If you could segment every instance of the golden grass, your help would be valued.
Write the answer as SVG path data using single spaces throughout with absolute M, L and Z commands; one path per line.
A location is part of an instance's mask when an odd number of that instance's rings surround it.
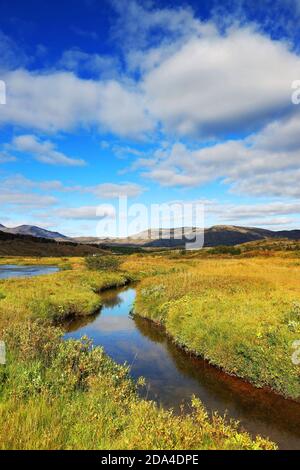
M 40 318 L 51 321 L 58 321 L 70 316 L 77 316 L 90 315 L 96 312 L 101 306 L 101 299 L 98 293 L 102 290 L 111 287 L 123 286 L 131 277 L 121 272 L 114 273 L 89 271 L 85 268 L 83 259 L 75 258 L 71 261 L 66 259 L 54 260 L 43 259 L 43 264 L 55 264 L 64 269 L 66 265 L 72 269 L 62 271 L 49 275 L 26 278 L 9 279 L 0 281 L 0 323 L 30 318 Z M 22 260 L 23 264 L 38 264 L 38 260 L 26 258 Z M 14 260 L 11 264 L 15 263 L 19 260 Z
M 267 386 L 287 397 L 300 398 L 300 368 L 292 363 L 293 343 L 300 338 L 300 267 L 297 259 L 270 258 L 228 259 L 201 259 L 191 262 L 191 268 L 182 273 L 172 274 L 143 280 L 139 286 L 135 309 L 136 313 L 164 325 L 167 331 L 177 343 L 202 356 L 229 373 L 242 377 L 259 387 Z
M 124 367 L 116 365 L 106 356 L 101 348 L 91 349 L 88 341 L 60 341 L 58 331 L 54 328 L 26 322 L 6 330 L 5 337 L 9 352 L 9 361 L 5 370 L 0 369 L 0 450 L 16 450 L 104 449 L 111 450 L 117 449 L 128 450 L 143 449 L 180 450 L 184 449 L 235 450 L 271 450 L 277 448 L 273 443 L 259 437 L 253 440 L 247 433 L 239 431 L 236 422 L 226 423 L 223 418 L 216 415 L 209 417 L 200 402 L 194 398 L 192 405 L 194 411 L 189 415 L 175 416 L 172 412 L 159 409 L 154 403 L 141 400 L 137 394 L 137 386 L 128 378 L 128 370 Z
M 198 301 L 209 287 L 212 296 L 233 295 L 237 291 L 244 295 L 259 287 L 260 277 L 256 275 L 246 277 L 247 262 L 231 261 L 220 264 L 215 260 L 205 261 L 182 259 L 169 259 L 169 255 L 143 256 L 134 255 L 124 258 L 122 268 L 128 272 L 107 273 L 86 270 L 83 259 L 43 259 L 41 264 L 56 264 L 63 268 L 73 268 L 47 276 L 25 279 L 12 279 L 0 282 L 0 321 L 5 327 L 4 337 L 8 351 L 8 365 L 0 370 L 0 449 L 125 449 L 276 449 L 275 445 L 259 437 L 253 440 L 248 434 L 240 431 L 236 423 L 228 422 L 216 415 L 209 417 L 198 400 L 193 400 L 193 414 L 176 416 L 170 411 L 160 409 L 153 403 L 138 399 L 136 385 L 128 378 L 128 370 L 113 363 L 100 348 L 91 349 L 88 341 L 62 341 L 56 328 L 49 326 L 49 321 L 57 321 L 69 315 L 89 315 L 99 308 L 102 300 L 97 293 L 106 287 L 121 285 L 131 278 L 143 279 L 136 307 L 143 306 L 143 314 L 162 320 L 166 321 L 170 307 L 175 308 L 174 300 L 180 302 L 190 288 Z M 190 312 L 185 320 L 177 319 L 179 333 L 183 330 L 182 326 L 189 323 L 199 311 L 179 307 L 180 313 Z M 39 264 L 39 259 L 10 259 L 9 263 Z M 222 351 L 225 339 L 219 338 L 216 342 Z M 193 327 L 196 334 L 200 324 L 197 320 Z M 170 316 L 170 321 L 177 316 L 177 311 Z M 7 264 L 8 259 L 2 259 L 3 264 Z M 216 338 L 220 335 L 216 327 Z M 231 282 L 226 283 L 227 275 Z

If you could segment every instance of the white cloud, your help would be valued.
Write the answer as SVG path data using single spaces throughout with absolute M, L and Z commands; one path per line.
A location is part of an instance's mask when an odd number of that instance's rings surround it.
M 99 129 L 125 136 L 131 135 L 136 136 L 148 131 L 152 128 L 152 123 L 145 111 L 142 97 L 138 91 L 113 80 L 107 81 L 85 80 L 77 77 L 71 72 L 58 72 L 40 73 L 23 70 L 18 70 L 7 73 L 3 77 L 7 85 L 7 105 L 1 108 L 0 119 L 0 125 L 9 124 L 50 132 L 61 131 L 69 131 L 81 126 L 88 127 L 95 126 Z
M 255 175 L 246 177 L 235 183 L 232 189 L 232 193 L 247 194 L 256 197 L 263 197 L 267 196 L 271 197 L 296 198 L 300 198 L 300 190 L 299 185 L 300 169 L 281 171 L 273 172 L 271 171 L 262 175 Z
M 283 230 L 288 229 L 288 227 L 294 226 L 298 226 L 299 220 L 295 219 L 296 218 L 282 217 L 275 217 L 270 219 L 266 218 L 262 219 L 255 219 L 250 218 L 247 222 L 247 226 L 252 227 L 257 227 L 259 228 L 263 226 L 263 228 L 267 228 L 270 230 Z M 239 219 L 235 219 L 235 225 L 237 222 L 236 221 Z M 232 221 L 234 219 L 228 219 Z M 241 223 L 239 222 L 238 222 L 239 225 Z
M 0 152 L 0 163 L 5 163 L 12 162 L 16 161 L 16 157 L 15 157 L 11 155 L 5 151 L 4 152 Z
M 140 151 L 123 144 L 111 146 L 110 150 L 118 157 L 131 156 L 138 158 L 131 169 L 143 168 L 143 175 L 167 187 L 194 187 L 214 181 L 224 182 L 234 193 L 261 196 L 299 198 L 300 122 L 299 109 L 291 105 L 291 82 L 299 77 L 300 58 L 286 42 L 273 40 L 252 27 L 234 26 L 221 33 L 212 22 L 205 23 L 197 19 L 190 8 L 156 8 L 132 2 L 115 2 L 120 18 L 113 31 L 125 48 L 127 75 L 106 79 L 118 70 L 118 59 L 89 53 L 78 49 L 66 51 L 59 66 L 71 71 L 35 70 L 16 69 L 16 64 L 26 65 L 26 57 L 19 62 L 14 59 L 20 53 L 6 37 L 0 35 L 0 41 L 13 52 L 5 58 L 7 72 L 3 76 L 7 83 L 8 104 L 0 110 L 0 125 L 10 124 L 31 130 L 14 139 L 12 147 L 4 147 L 4 152 L 0 153 L 0 163 L 14 159 L 6 150 L 14 149 L 32 154 L 38 160 L 49 164 L 84 165 L 83 161 L 60 153 L 51 141 L 34 137 L 34 129 L 46 132 L 73 131 L 79 127 L 139 138 L 149 132 L 160 129 L 150 140 L 169 140 L 172 144 L 159 143 L 160 149 L 149 158 L 141 158 Z M 29 188 L 42 191 L 76 191 L 98 197 L 112 198 L 123 193 L 133 197 L 142 194 L 143 187 L 130 183 L 117 184 L 109 183 L 89 187 L 65 186 L 59 182 L 27 183 Z M 94 220 L 95 206 L 85 206 L 66 210 L 70 218 Z M 75 75 L 88 71 L 98 75 L 98 79 L 83 79 Z M 237 140 L 229 138 L 232 133 L 248 136 Z M 267 215 L 270 222 L 278 213 Z M 253 210 L 252 220 L 259 218 Z M 18 200 L 19 190 L 14 197 Z M 104 140 L 103 147 L 108 148 Z
M 93 193 L 96 197 L 108 199 L 112 199 L 126 196 L 127 197 L 136 197 L 140 195 L 144 192 L 144 188 L 137 184 L 131 183 L 116 184 L 112 183 L 105 183 L 94 187 L 87 187 L 85 191 Z
M 146 75 L 144 81 L 144 88 L 150 111 L 166 126 L 167 130 L 182 135 L 191 135 L 195 137 L 210 137 L 238 131 L 250 131 L 261 125 L 277 113 L 291 112 L 293 108 L 291 101 L 291 84 L 299 74 L 300 58 L 289 51 L 284 43 L 273 41 L 250 29 L 230 29 L 224 37 L 218 33 L 213 37 L 193 37 L 177 51 Z
M 1 192 L 11 192 L 17 189 L 18 192 L 27 193 L 30 191 L 37 191 L 41 194 L 63 193 L 89 194 L 93 195 L 96 199 L 113 199 L 121 197 L 125 197 L 132 198 L 140 196 L 146 189 L 136 183 L 123 183 L 119 184 L 111 183 L 105 183 L 93 186 L 72 185 L 72 186 L 64 184 L 58 180 L 48 180 L 38 181 L 29 179 L 20 174 L 15 174 L 15 175 L 2 178 L 0 181 L 1 188 Z
M 275 121 L 269 124 L 260 132 L 242 140 L 230 140 L 217 144 L 196 149 L 190 148 L 179 142 L 168 147 L 164 147 L 158 150 L 149 158 L 138 159 L 133 166 L 133 170 L 143 168 L 143 176 L 154 180 L 164 186 L 169 187 L 175 186 L 190 187 L 203 185 L 209 182 L 220 181 L 227 184 L 232 192 L 254 196 L 287 197 L 299 197 L 300 193 L 298 181 L 300 176 L 299 162 L 300 148 L 300 114 L 296 113 L 289 118 Z
M 32 193 L 13 191 L 2 191 L 1 189 L 0 196 L 0 203 L 4 206 L 18 206 L 22 207 L 27 210 L 28 209 L 44 208 L 46 206 L 51 206 L 57 203 L 57 199 L 51 196 L 46 196 L 38 194 Z
M 65 191 L 66 187 L 62 183 L 62 182 L 57 180 L 47 181 L 34 181 L 27 178 L 20 174 L 13 174 L 15 175 L 6 177 L 1 180 L 1 190 L 6 189 L 14 189 L 18 188 L 18 190 L 23 189 L 21 190 L 35 189 L 43 191 Z
M 291 84 L 298 76 L 300 65 L 300 57 L 291 51 L 287 43 L 273 40 L 252 28 L 234 27 L 221 34 L 212 23 L 205 23 L 198 20 L 190 9 L 152 9 L 143 7 L 132 1 L 127 7 L 118 2 L 118 11 L 122 13 L 120 21 L 124 23 L 120 30 L 123 35 L 128 31 L 135 40 L 132 47 L 125 57 L 129 70 L 139 64 L 141 79 L 133 79 L 130 75 L 121 77 L 116 72 L 114 80 L 89 80 L 77 77 L 73 72 L 38 71 L 30 72 L 20 68 L 4 75 L 8 91 L 8 105 L 1 110 L 0 123 L 7 123 L 46 131 L 71 130 L 79 126 L 91 126 L 123 136 L 139 136 L 155 128 L 155 124 L 161 123 L 165 131 L 180 136 L 192 136 L 198 139 L 224 135 L 234 132 L 250 132 L 266 124 L 273 115 L 279 116 L 293 112 L 291 101 Z M 110 75 L 112 69 L 118 70 L 118 59 L 114 56 L 102 56 L 98 54 L 90 54 L 80 49 L 72 49 L 65 52 L 59 65 L 78 73 L 82 70 Z M 148 43 L 148 36 L 152 31 L 154 39 L 158 29 L 165 39 L 153 46 Z M 140 38 L 141 31 L 145 32 L 145 37 Z
M 11 145 L 14 149 L 20 152 L 24 152 L 33 155 L 35 159 L 43 163 L 52 165 L 75 166 L 81 166 L 86 165 L 84 161 L 80 159 L 74 159 L 67 156 L 60 152 L 55 149 L 55 145 L 49 141 L 41 141 L 36 137 L 32 135 L 20 135 L 22 136 L 15 137 Z
M 55 214 L 59 217 L 67 219 L 82 220 L 93 220 L 98 221 L 102 219 L 100 218 L 107 217 L 115 217 L 115 213 L 114 209 L 109 207 L 105 208 L 101 206 L 81 206 L 83 207 L 69 208 L 61 209 L 57 210 Z
M 2 177 L 0 183 L 0 202 L 3 210 L 5 209 L 10 218 L 15 212 L 24 212 L 29 218 L 31 210 L 43 209 L 47 207 L 48 211 L 50 206 L 56 205 L 59 201 L 52 195 L 48 192 L 58 187 L 59 182 L 51 181 L 53 182 L 47 181 L 38 182 L 30 180 L 19 174 L 7 177 Z
M 212 200 L 205 200 L 203 201 L 193 201 L 204 205 L 205 213 L 205 220 L 210 222 L 205 226 L 218 225 L 232 225 L 264 227 L 268 228 L 281 230 L 295 228 L 299 225 L 300 209 L 300 203 L 296 202 L 290 203 L 283 203 L 279 201 L 261 204 L 238 204 L 227 202 L 222 203 Z M 78 223 L 86 221 L 96 222 L 104 218 L 114 219 L 118 216 L 118 212 L 111 206 L 104 206 L 88 206 L 58 209 L 47 215 L 47 217 L 57 217 L 65 221 L 69 220 L 76 223 L 76 234 L 81 235 L 78 231 Z M 181 226 L 181 215 L 176 222 L 175 226 Z M 89 225 L 92 231 L 95 232 L 95 226 Z M 183 203 L 187 203 L 187 201 L 176 201 L 178 204 Z M 170 204 L 175 204 L 173 200 Z M 91 234 L 86 232 L 87 236 Z
M 271 122 L 259 133 L 253 136 L 251 140 L 255 146 L 271 152 L 278 151 L 287 151 L 300 150 L 300 108 L 295 107 L 295 113 L 288 118 L 284 119 L 279 119 Z
M 153 8 L 151 4 L 138 2 L 134 0 L 130 0 L 126 2 L 119 0 L 113 0 L 112 3 L 119 17 L 113 26 L 112 31 L 112 36 L 119 43 L 120 47 L 127 49 L 148 49 L 150 45 L 154 42 L 161 44 L 165 41 L 170 42 L 178 39 L 178 37 L 186 37 L 199 31 L 203 26 L 201 22 L 195 17 L 192 9 L 188 7 L 170 8 Z
M 219 220 L 232 220 L 261 219 L 261 224 L 263 224 L 265 219 L 270 217 L 294 215 L 300 215 L 300 202 L 282 202 L 274 202 L 263 204 L 216 204 L 208 207 L 208 211 L 212 212 L 218 215 Z
M 200 203 L 204 206 L 204 212 L 206 227 L 213 225 L 231 225 L 266 228 L 282 230 L 286 229 L 299 228 L 300 216 L 300 203 L 296 201 L 292 202 L 287 202 L 277 201 L 266 203 L 249 204 L 232 202 L 219 202 L 215 200 L 201 200 L 199 201 L 189 201 Z
M 191 136 L 197 139 L 205 139 L 223 136 L 238 132 L 249 133 L 260 128 L 275 116 L 282 116 L 294 112 L 291 102 L 291 83 L 298 77 L 300 65 L 300 57 L 291 51 L 292 45 L 286 42 L 273 40 L 263 32 L 261 25 L 249 27 L 241 26 L 246 17 L 240 1 L 236 2 L 235 8 L 231 9 L 230 26 L 226 28 L 223 21 L 221 31 L 215 17 L 210 21 L 202 21 L 196 17 L 192 9 L 187 7 L 159 8 L 132 0 L 124 4 L 121 0 L 113 2 L 120 17 L 114 28 L 115 37 L 119 38 L 122 46 L 126 49 L 126 59 L 129 70 L 139 71 L 141 75 L 140 85 L 145 94 L 147 109 L 162 125 L 164 130 L 176 137 Z M 276 2 L 276 19 L 280 18 L 279 9 L 280 3 Z M 289 0 L 289 9 L 297 0 Z M 240 24 L 238 14 L 242 15 Z M 252 8 L 248 3 L 248 10 Z

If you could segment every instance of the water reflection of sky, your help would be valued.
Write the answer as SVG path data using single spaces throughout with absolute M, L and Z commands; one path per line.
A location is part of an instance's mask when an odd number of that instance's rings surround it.
M 44 275 L 53 273 L 58 271 L 58 268 L 53 266 L 30 266 L 8 265 L 0 265 L 0 279 L 16 278 L 23 277 L 30 277 L 40 275 Z

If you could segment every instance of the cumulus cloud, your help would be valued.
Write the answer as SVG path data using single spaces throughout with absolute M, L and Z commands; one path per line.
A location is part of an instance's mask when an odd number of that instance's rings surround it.
M 272 203 L 260 204 L 212 204 L 208 209 L 208 211 L 213 212 L 218 215 L 219 220 L 242 220 L 255 218 L 261 220 L 260 224 L 264 223 L 264 219 L 267 218 L 276 216 L 299 215 L 300 213 L 300 202 L 285 202 L 277 201 Z
M 220 181 L 229 186 L 231 192 L 255 196 L 286 197 L 300 197 L 300 192 L 298 183 L 300 174 L 299 165 L 300 143 L 299 135 L 300 123 L 300 113 L 295 113 L 289 119 L 277 120 L 269 124 L 260 132 L 241 140 L 228 140 L 224 142 L 200 148 L 191 147 L 179 142 L 169 146 L 159 149 L 149 158 L 138 159 L 132 169 L 143 168 L 143 176 L 151 179 L 167 187 L 177 186 L 190 187 L 203 185 L 209 182 Z
M 13 189 L 18 188 L 19 191 L 22 188 L 23 191 L 28 190 L 35 189 L 43 191 L 63 191 L 68 188 L 66 188 L 61 181 L 55 180 L 49 181 L 45 180 L 41 181 L 35 181 L 25 177 L 21 174 L 15 174 L 1 179 L 1 190 L 6 189 Z
M 252 143 L 256 146 L 269 151 L 287 151 L 300 150 L 300 113 L 298 108 L 296 108 L 295 113 L 285 119 L 278 119 L 269 123 L 262 131 L 251 138 Z
M 81 166 L 86 165 L 84 161 L 80 159 L 75 159 L 71 158 L 56 150 L 55 146 L 52 142 L 48 141 L 42 141 L 36 137 L 32 135 L 20 135 L 22 136 L 15 137 L 11 145 L 14 149 L 20 152 L 24 152 L 34 156 L 35 159 L 43 163 L 52 165 L 75 166 Z
M 80 126 L 90 127 L 95 126 L 100 130 L 112 132 L 124 136 L 129 135 L 136 136 L 152 129 L 152 123 L 145 111 L 142 98 L 138 91 L 124 86 L 115 80 L 101 81 L 80 79 L 70 72 L 58 72 L 40 73 L 23 70 L 15 70 L 4 75 L 4 79 L 7 85 L 7 105 L 1 109 L 0 118 L 0 125 L 9 124 L 50 132 L 61 131 L 70 131 Z
M 19 206 L 25 209 L 43 208 L 46 206 L 51 206 L 57 203 L 57 199 L 51 196 L 46 196 L 38 194 L 24 192 L 14 191 L 5 191 L 1 190 L 0 195 L 0 203 L 4 206 Z
M 265 123 L 276 114 L 292 113 L 291 94 L 291 83 L 299 74 L 300 58 L 289 51 L 284 43 L 276 42 L 248 28 L 230 30 L 224 35 L 217 34 L 213 37 L 196 37 L 191 39 L 178 50 L 145 76 L 143 85 L 148 101 L 149 108 L 168 130 L 179 135 L 188 135 L 196 137 L 210 137 L 226 135 L 231 132 L 248 132 L 257 128 Z
M 212 222 L 205 225 L 236 225 L 245 226 L 268 227 L 280 230 L 296 227 L 299 223 L 300 209 L 300 203 L 296 202 L 288 202 L 284 203 L 279 201 L 261 204 L 242 204 L 226 202 L 222 203 L 214 200 L 205 200 L 201 201 L 176 201 L 177 204 L 186 203 L 200 203 L 204 205 L 205 220 Z M 111 206 L 101 205 L 99 206 L 89 206 L 66 208 L 55 210 L 49 216 L 77 222 L 75 224 L 85 221 L 99 221 L 104 218 L 115 220 L 119 213 Z M 174 219 L 175 226 L 180 226 L 182 223 L 182 216 L 181 212 Z M 174 205 L 175 200 L 166 204 Z
M 291 82 L 297 78 L 300 65 L 300 57 L 291 50 L 288 42 L 271 40 L 258 25 L 247 26 L 232 22 L 231 26 L 221 31 L 212 20 L 204 22 L 198 19 L 190 8 L 154 8 L 132 0 L 126 4 L 117 1 L 113 3 L 121 17 L 115 26 L 118 35 L 122 37 L 127 48 L 126 59 L 129 70 L 139 70 L 141 74 L 139 85 L 144 93 L 148 110 L 167 132 L 180 136 L 190 136 L 203 139 L 225 136 L 233 132 L 250 132 L 264 125 L 275 115 L 289 114 L 293 111 L 291 103 Z
M 48 208 L 57 204 L 58 202 L 57 198 L 50 194 L 48 189 L 52 189 L 57 186 L 58 182 L 34 182 L 18 174 L 8 177 L 2 177 L 0 183 L 0 202 L 3 210 L 8 210 L 11 218 L 13 213 L 20 212 L 25 213 L 29 216 L 29 211 L 34 210 Z
M 299 226 L 300 214 L 300 203 L 296 201 L 292 202 L 287 202 L 277 201 L 266 203 L 249 204 L 234 202 L 219 202 L 216 200 L 191 201 L 203 204 L 206 224 L 207 227 L 213 225 L 230 225 L 267 228 L 278 230 L 296 228 Z
M 271 172 L 260 175 L 254 175 L 239 181 L 232 189 L 232 193 L 244 194 L 248 194 L 255 197 L 263 197 L 267 196 L 272 197 L 291 198 L 291 199 L 300 197 L 300 190 L 299 186 L 300 170 L 296 169 L 297 170 Z
M 300 57 L 290 50 L 288 43 L 273 40 L 252 27 L 233 26 L 221 33 L 213 23 L 200 21 L 189 8 L 151 8 L 132 1 L 125 7 L 124 2 L 115 2 L 115 7 L 120 15 L 114 29 L 127 38 L 126 44 L 132 45 L 125 55 L 128 75 L 120 76 L 118 57 L 91 54 L 79 49 L 66 50 L 57 68 L 65 67 L 69 72 L 14 70 L 4 75 L 7 85 L 7 105 L 0 113 L 0 124 L 11 124 L 48 131 L 68 131 L 80 126 L 96 128 L 123 136 L 140 136 L 154 129 L 159 123 L 166 132 L 178 137 L 189 136 L 198 139 L 207 139 L 239 132 L 248 133 L 265 125 L 273 115 L 282 116 L 292 112 L 291 95 L 291 82 L 297 78 L 300 65 Z M 98 75 L 104 74 L 101 79 L 85 79 L 77 76 L 82 70 Z M 140 74 L 138 78 L 129 73 L 134 64 L 139 64 Z M 111 74 L 112 70 L 116 70 L 115 79 L 105 79 L 105 73 Z
M 196 187 L 214 181 L 222 182 L 233 193 L 259 197 L 264 196 L 298 198 L 300 140 L 299 136 L 300 116 L 298 110 L 291 103 L 291 82 L 299 78 L 300 57 L 288 42 L 272 39 L 261 28 L 234 23 L 219 30 L 220 24 L 198 20 L 191 8 L 157 8 L 148 3 L 113 1 L 120 16 L 113 29 L 113 36 L 123 49 L 122 74 L 119 68 L 119 58 L 90 54 L 80 49 L 71 49 L 64 52 L 56 70 L 26 70 L 27 60 L 8 38 L 0 35 L 0 57 L 3 45 L 9 49 L 4 58 L 5 72 L 1 71 L 7 85 L 7 106 L 1 107 L 0 127 L 8 124 L 27 129 L 0 153 L 0 163 L 12 161 L 10 150 L 28 153 L 38 160 L 48 164 L 83 165 L 84 161 L 62 154 L 51 141 L 34 136 L 36 132 L 71 132 L 80 128 L 110 133 L 126 138 L 151 137 L 151 149 L 156 140 L 158 150 L 151 155 L 142 156 L 129 142 L 109 146 L 109 150 L 117 157 L 131 156 L 138 159 L 132 166 L 133 171 L 142 169 L 142 175 L 166 187 Z M 78 186 L 68 187 L 59 182 L 49 182 L 39 186 L 27 182 L 28 189 L 43 191 L 75 191 L 101 198 L 111 198 L 126 194 L 132 197 L 140 195 L 144 189 L 139 185 L 130 183 L 117 184 L 109 183 L 86 187 Z M 94 205 L 61 210 L 60 216 L 76 220 L 98 220 Z M 263 215 L 271 224 L 279 214 L 282 220 L 290 218 L 290 213 L 283 213 L 280 205 Z M 256 205 L 248 220 L 260 220 Z M 18 193 L 14 194 L 11 186 L 7 190 L 18 201 Z M 235 217 L 243 219 L 242 213 L 236 213 Z M 289 4 L 297 0 L 286 0 Z
M 125 56 L 128 74 L 119 74 L 119 57 L 91 54 L 79 49 L 66 50 L 57 68 L 65 67 L 69 72 L 14 70 L 5 74 L 8 92 L 8 103 L 0 115 L 0 124 L 9 123 L 46 131 L 71 130 L 79 126 L 92 127 L 124 136 L 140 136 L 161 124 L 165 131 L 178 137 L 185 136 L 201 139 L 224 136 L 234 132 L 248 133 L 265 125 L 272 116 L 282 116 L 292 112 L 291 95 L 291 82 L 297 78 L 300 65 L 300 57 L 290 50 L 288 44 L 282 41 L 275 41 L 253 27 L 234 26 L 221 33 L 213 23 L 200 21 L 189 8 L 167 9 L 148 8 L 132 1 L 125 9 L 123 2 L 115 2 L 121 17 L 115 26 L 120 33 L 133 39 L 133 45 Z M 102 78 L 86 79 L 76 76 L 83 70 Z M 129 72 L 139 63 L 140 74 L 138 78 Z M 156 33 L 164 38 L 155 44 Z M 105 79 L 115 70 L 115 79 Z M 152 42 L 147 41 L 150 34 Z

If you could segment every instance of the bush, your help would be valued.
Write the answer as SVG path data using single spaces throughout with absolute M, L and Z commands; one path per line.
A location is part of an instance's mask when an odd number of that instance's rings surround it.
M 65 263 L 60 266 L 60 270 L 62 271 L 66 271 L 73 270 L 73 267 L 71 263 L 67 262 Z
M 90 270 L 112 271 L 116 271 L 119 269 L 121 262 L 119 258 L 115 256 L 90 256 L 85 259 L 87 267 Z
M 143 381 L 133 382 L 129 375 L 129 368 L 116 364 L 98 347 L 92 348 L 89 339 L 61 341 L 62 331 L 36 322 L 22 322 L 10 326 L 5 332 L 4 338 L 7 343 L 8 359 L 6 368 L 0 368 L 0 385 L 1 395 L 0 418 L 0 450 L 100 450 L 117 449 L 130 450 L 183 449 L 256 450 L 260 449 L 269 450 L 277 449 L 274 444 L 259 437 L 254 440 L 247 434 L 239 430 L 237 423 L 227 421 L 215 414 L 210 418 L 199 400 L 193 397 L 191 414 L 177 416 L 171 411 L 164 410 L 151 402 L 140 399 L 137 392 Z
M 218 246 L 209 250 L 209 253 L 215 255 L 223 255 L 221 254 L 227 255 L 231 255 L 236 256 L 234 255 L 239 255 L 242 253 L 241 249 L 233 246 Z

